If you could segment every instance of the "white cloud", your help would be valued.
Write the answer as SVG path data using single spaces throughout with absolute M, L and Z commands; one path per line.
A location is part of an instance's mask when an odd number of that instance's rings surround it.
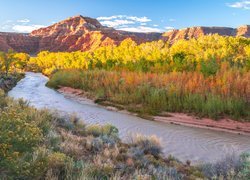
M 174 28 L 175 27 L 168 26 L 164 28 L 168 30 L 173 30 Z
M 122 25 L 135 24 L 135 22 L 127 20 L 123 20 L 118 19 L 111 21 L 105 20 L 107 21 L 102 21 L 101 24 L 105 26 L 113 27 L 117 27 Z
M 32 31 L 46 26 L 40 25 L 14 25 L 12 28 L 12 30 L 16 31 L 14 32 L 24 33 L 28 33 L 32 32 Z
M 46 26 L 42 25 L 29 23 L 32 22 L 28 19 L 21 19 L 19 20 L 14 20 L 16 21 L 11 20 L 7 20 L 5 21 L 1 24 L 0 25 L 0 30 L 2 30 L 6 32 L 10 32 L 25 33 L 29 33 L 34 30 L 44 27 Z
M 155 24 L 152 26 L 157 27 L 160 25 Z
M 240 1 L 233 3 L 228 3 L 226 4 L 228 7 L 242 9 L 250 9 L 250 0 L 243 0 L 245 1 Z
M 22 23 L 27 23 L 31 21 L 28 19 L 20 19 L 22 20 L 17 20 L 17 22 Z
M 115 16 L 110 16 L 106 17 L 102 16 L 103 17 L 98 17 L 97 20 L 99 20 L 101 24 L 107 26 L 111 27 L 115 27 L 117 28 L 122 25 L 134 24 L 139 23 L 147 25 L 145 23 L 152 21 L 152 20 L 145 16 L 141 17 L 134 16 L 120 15 L 113 15 Z
M 4 25 L 0 27 L 2 28 L 0 29 L 4 30 L 8 30 L 10 26 L 6 25 Z
M 143 23 L 153 21 L 147 17 L 143 16 L 145 17 L 128 16 L 125 16 L 126 18 L 134 21 Z
M 115 28 L 119 30 L 129 31 L 136 32 L 160 32 L 161 30 L 157 28 L 147 26 L 147 23 L 151 21 L 153 21 L 152 20 L 145 16 L 139 17 L 135 16 L 121 15 L 112 15 L 114 16 L 110 16 L 104 17 L 105 16 L 99 17 L 96 19 L 99 20 L 102 25 Z
M 113 15 L 115 16 L 103 17 L 99 17 L 96 19 L 100 21 L 105 20 L 109 20 L 116 19 L 124 17 L 124 15 Z
M 121 28 L 117 29 L 120 30 L 132 32 L 145 32 L 143 33 L 152 32 L 160 32 L 163 30 L 156 28 L 141 26 L 137 26 L 139 27 L 133 27 Z
M 143 23 L 152 21 L 152 20 L 145 16 L 143 17 L 132 16 L 122 15 L 113 15 L 115 16 L 102 17 L 98 17 L 97 20 L 102 21 L 112 20 L 116 19 L 120 19 L 131 20 L 136 22 L 140 22 Z

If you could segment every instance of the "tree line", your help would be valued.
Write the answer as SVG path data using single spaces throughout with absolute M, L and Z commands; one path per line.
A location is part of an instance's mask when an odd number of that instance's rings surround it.
M 35 57 L 30 60 L 30 66 L 34 69 L 41 71 L 46 74 L 51 74 L 53 71 L 61 69 L 76 69 L 89 70 L 94 69 L 117 70 L 122 70 L 146 72 L 166 73 L 173 72 L 191 72 L 196 71 L 200 72 L 206 76 L 215 75 L 221 67 L 226 64 L 231 68 L 241 69 L 248 72 L 250 68 L 250 40 L 242 37 L 225 37 L 217 35 L 209 35 L 207 36 L 203 36 L 197 39 L 184 40 L 180 40 L 171 45 L 169 42 L 158 41 L 145 43 L 138 45 L 133 40 L 129 39 L 124 40 L 119 46 L 110 46 L 100 47 L 93 51 L 79 52 L 51 52 L 45 51 L 41 52 Z

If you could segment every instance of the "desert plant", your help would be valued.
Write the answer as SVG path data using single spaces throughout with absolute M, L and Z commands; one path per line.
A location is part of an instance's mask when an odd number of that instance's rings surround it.
M 227 179 L 247 179 L 250 177 L 249 160 L 249 154 L 243 154 L 240 156 L 233 154 L 229 154 L 223 159 L 214 163 L 206 164 L 201 166 L 202 171 L 205 176 L 210 179 L 216 179 L 220 178 Z
M 160 141 L 157 137 L 153 135 L 154 136 L 145 136 L 138 134 L 131 136 L 130 141 L 133 145 L 142 149 L 145 154 L 151 154 L 156 157 L 160 155 L 162 151 L 162 149 L 160 145 Z

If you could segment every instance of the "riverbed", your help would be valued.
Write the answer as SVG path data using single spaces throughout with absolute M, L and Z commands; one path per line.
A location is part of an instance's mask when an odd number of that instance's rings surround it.
M 27 72 L 25 78 L 20 81 L 15 88 L 14 88 L 7 94 L 15 99 L 22 98 L 28 101 L 33 106 L 37 108 L 46 108 L 50 110 L 55 110 L 64 113 L 75 114 L 88 124 L 106 124 L 108 123 L 114 125 L 119 129 L 120 137 L 125 141 L 133 134 L 139 133 L 145 135 L 155 135 L 160 138 L 163 149 L 163 153 L 166 155 L 172 155 L 183 161 L 190 160 L 197 163 L 204 162 L 212 162 L 220 159 L 229 154 L 241 154 L 239 153 L 250 151 L 250 137 L 245 135 L 240 135 L 224 132 L 182 126 L 146 120 L 132 115 L 120 112 L 110 111 L 98 105 L 83 100 L 79 101 L 65 96 L 52 89 L 45 86 L 48 79 L 47 77 L 39 73 L 35 73 Z

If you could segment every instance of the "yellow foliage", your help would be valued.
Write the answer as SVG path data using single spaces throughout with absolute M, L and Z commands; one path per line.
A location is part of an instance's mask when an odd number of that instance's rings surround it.
M 34 69 L 42 71 L 48 75 L 59 69 L 82 69 L 82 70 L 98 68 L 112 70 L 122 69 L 159 72 L 186 71 L 201 71 L 204 65 L 202 62 L 210 62 L 211 60 L 215 60 L 216 64 L 220 65 L 227 61 L 230 66 L 242 67 L 249 70 L 250 58 L 250 40 L 240 37 L 225 37 L 217 35 L 208 35 L 197 38 L 199 39 L 180 40 L 170 46 L 169 42 L 158 41 L 145 43 L 138 45 L 131 39 L 126 39 L 118 46 L 112 46 L 100 47 L 93 51 L 81 52 L 80 51 L 68 53 L 69 52 L 57 52 L 57 53 L 45 51 L 39 53 L 37 57 L 30 59 L 29 66 Z M 24 54 L 18 54 L 19 58 L 24 59 L 28 59 Z M 208 70 L 208 74 L 215 71 Z M 210 68 L 214 66 L 211 64 Z

